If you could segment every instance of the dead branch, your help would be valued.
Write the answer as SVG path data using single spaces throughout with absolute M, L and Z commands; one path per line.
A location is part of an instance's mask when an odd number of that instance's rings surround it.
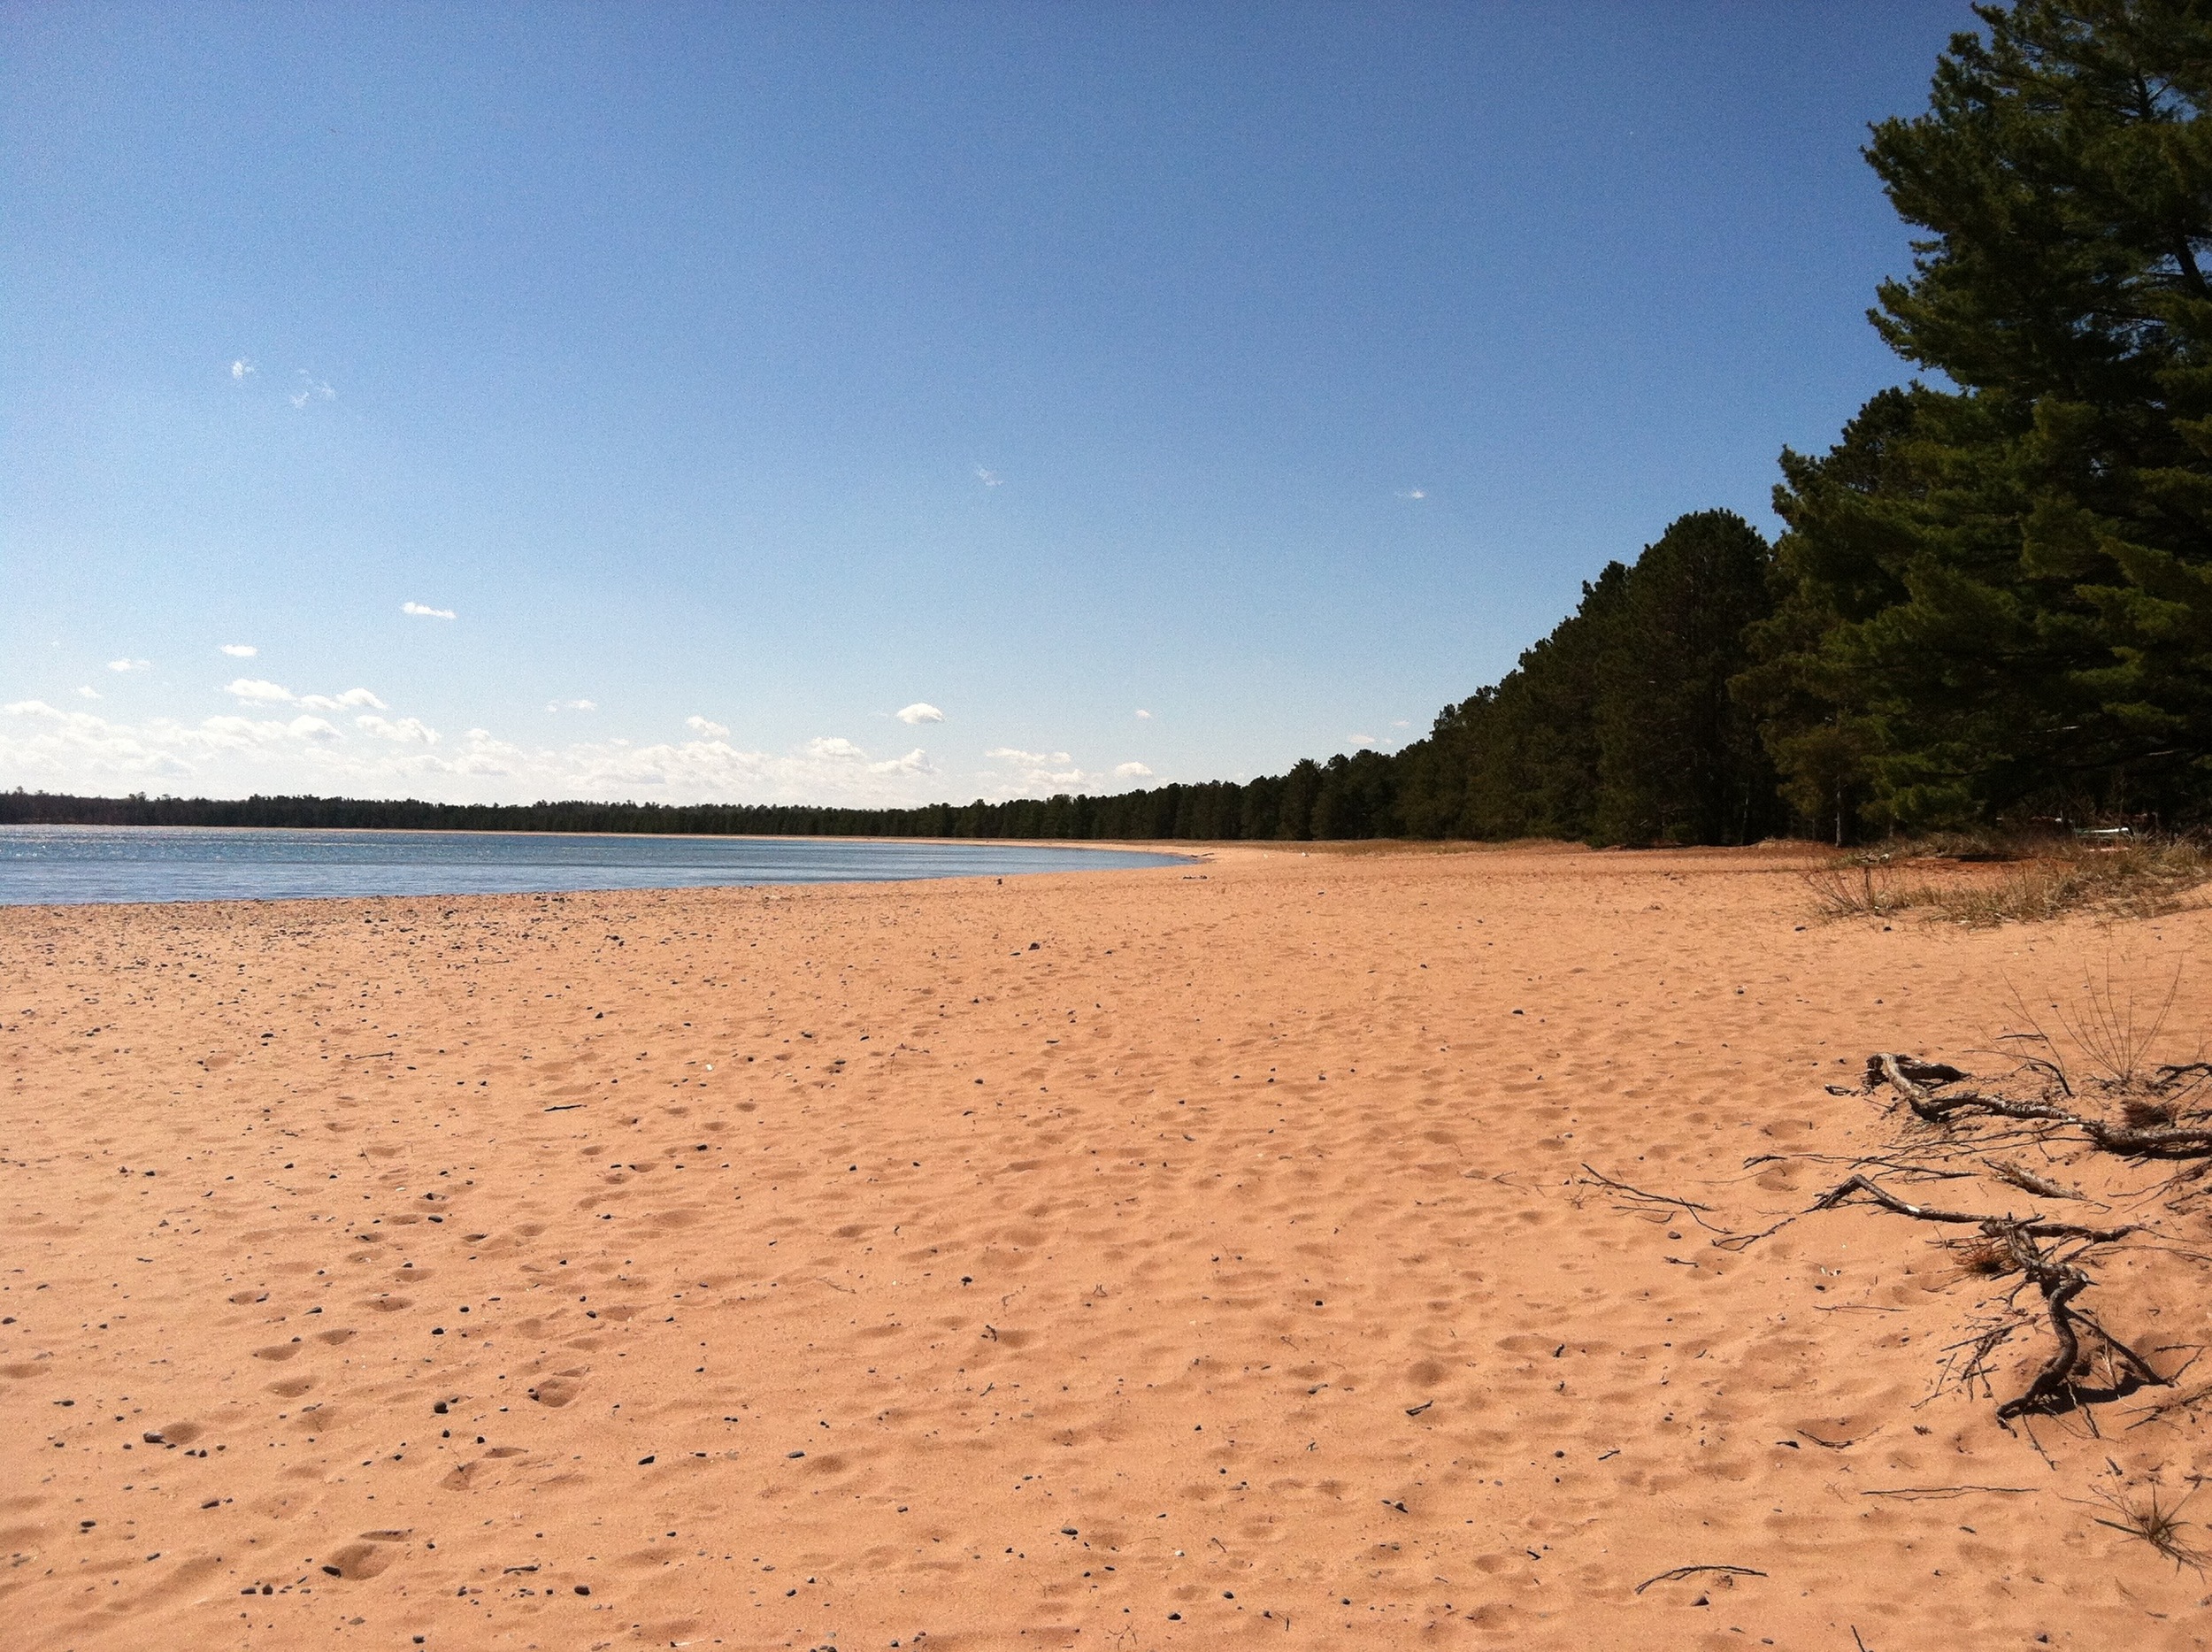
M 1958 1224 L 1977 1224 L 1985 1219 L 1978 1215 L 1936 1210 L 1932 1207 L 1916 1205 L 1892 1195 L 1863 1174 L 1855 1174 L 1816 1200 L 1810 1209 L 1816 1210 L 1834 1208 L 1845 1202 L 1853 1193 L 1863 1193 L 1888 1210 L 1914 1218 Z
M 1594 1180 L 1600 1184 L 1635 1198 L 1695 1211 L 1709 1210 L 1710 1207 L 1675 1196 L 1647 1192 L 1604 1175 L 1586 1163 L 1581 1167 Z
M 1767 1573 L 1755 1569 L 1726 1564 L 1703 1564 L 1678 1567 L 1658 1574 L 1636 1586 L 1633 1594 L 1640 1594 L 1654 1584 L 1678 1580 L 1700 1573 L 1708 1572 L 1758 1577 L 1766 1577 Z
M 1886 1056 L 1875 1058 L 1884 1064 L 1885 1074 L 1916 1116 L 1930 1123 L 1947 1124 L 1957 1115 L 1970 1113 L 2073 1128 L 2081 1131 L 2100 1149 L 2130 1156 L 2173 1157 L 2212 1156 L 2212 1127 L 2118 1123 L 2076 1112 L 2047 1102 L 2012 1098 L 1975 1092 L 1940 1097 L 1899 1069 L 1893 1077 L 1887 1072 L 1897 1058 Z
M 1712 1246 L 1734 1254 L 1740 1254 L 1752 1245 L 1779 1232 L 1799 1218 L 1793 1215 L 1782 1218 L 1766 1229 L 1752 1233 L 1732 1233 L 1709 1241 Z
M 2139 1224 L 2102 1230 L 2072 1224 L 1946 1210 L 1904 1202 L 1863 1174 L 1853 1176 L 1817 1200 L 1809 1209 L 1815 1210 L 1836 1208 L 1855 1193 L 1863 1193 L 1887 1210 L 1918 1219 L 1952 1224 L 1981 1226 L 1993 1236 L 2014 1230 L 2027 1238 L 2078 1240 L 2093 1244 L 2111 1243 L 2143 1230 Z
M 1970 1076 L 1948 1064 L 1926 1063 L 1897 1054 L 1878 1053 L 1868 1057 L 1866 1087 L 1870 1091 L 1878 1083 L 1886 1082 L 1907 1103 L 1915 1114 L 1930 1123 L 1945 1123 L 1952 1113 L 1972 1108 L 1988 1099 L 1972 1092 L 1947 1097 L 1937 1097 L 1935 1089 Z
M 2156 1386 L 2172 1386 L 2178 1377 L 2161 1378 L 2145 1356 L 2113 1334 L 2089 1310 L 2076 1309 L 2074 1316 L 2090 1327 L 2104 1344 L 2108 1355 L 2116 1354 L 2145 1382 Z
M 1971 1171 L 1947 1171 L 1911 1161 L 1876 1156 L 1811 1153 L 1767 1153 L 1748 1157 L 1742 1163 L 1745 1169 L 1771 1163 L 1827 1163 L 1847 1164 L 1856 1167 L 1871 1165 L 1901 1174 L 1932 1179 L 1967 1179 L 1974 1176 Z
M 1687 1214 L 1692 1221 L 1709 1232 L 1732 1238 L 1731 1231 L 1705 1220 L 1703 1213 L 1710 1210 L 1709 1206 L 1672 1195 L 1653 1193 L 1640 1189 L 1597 1172 L 1585 1162 L 1581 1167 L 1595 1182 L 1628 1198 L 1641 1202 L 1646 1205 L 1677 1210 Z
M 2175 1410 L 2188 1410 L 2212 1399 L 2212 1384 L 2205 1384 L 2146 1409 L 2128 1425 L 2131 1429 L 2155 1420 Z
M 2025 1322 L 2019 1318 L 2001 1318 L 1985 1322 L 1975 1334 L 1941 1350 L 1948 1356 L 1929 1395 L 1918 1404 L 1934 1398 L 1947 1384 L 1954 1381 L 1970 1395 L 1978 1383 L 1985 1395 L 1989 1391 L 1987 1378 L 1989 1359 Z
M 1886 1210 L 1920 1220 L 1979 1228 L 1993 1272 L 2017 1272 L 2039 1289 L 2055 1343 L 2054 1351 L 2023 1392 L 1997 1409 L 2001 1423 L 2032 1412 L 2062 1410 L 2076 1399 L 2074 1376 L 2082 1355 L 2080 1327 L 2086 1326 L 2107 1351 L 2145 1382 L 2164 1386 L 2167 1381 L 2139 1355 L 2070 1305 L 2093 1280 L 2076 1263 L 2091 1247 L 2116 1242 L 2142 1230 L 2138 1224 L 2101 1230 L 2081 1225 L 1941 1210 L 1901 1200 L 1863 1175 L 1854 1175 L 1816 1202 L 1812 1210 L 1835 1209 L 1856 1195 L 1864 1195 Z M 1987 1356 L 2015 1328 L 2005 1325 L 1975 1338 L 1966 1380 L 1970 1381 Z M 2046 1250 L 2039 1240 L 2074 1245 L 2073 1251 Z
M 1869 1088 L 1885 1079 L 1899 1088 L 1941 1086 L 1955 1083 L 1971 1075 L 1947 1064 L 1927 1062 L 1901 1054 L 1877 1054 L 1870 1057 L 1867 1064 L 1867 1085 Z
M 2076 1269 L 2055 1270 L 2052 1279 L 2039 1281 L 2044 1291 L 2045 1303 L 2058 1347 L 2023 1394 L 2000 1406 L 1996 1414 L 2001 1422 L 2032 1410 L 2054 1410 L 2055 1403 L 2070 1395 L 2073 1373 L 2080 1352 L 2074 1317 L 2067 1308 L 2072 1298 L 2090 1284 L 2088 1277 Z
M 2212 1155 L 2212 1128 L 2176 1126 L 2146 1127 L 2112 1124 L 2092 1118 L 2077 1121 L 2097 1146 L 2111 1152 L 2141 1156 L 2177 1157 Z
M 2052 1058 L 2030 1056 L 2015 1056 L 2015 1059 L 2024 1067 L 2043 1072 L 2070 1100 L 2075 1094 L 2070 1078 L 2062 1063 Z M 1999 1042 L 2016 1041 L 2041 1043 L 2050 1048 L 2050 1040 L 2046 1033 L 2012 1033 L 1999 1035 Z
M 2078 1201 L 2085 1200 L 2087 1195 L 2053 1179 L 2040 1175 L 2015 1162 L 1992 1159 L 1989 1167 L 1991 1172 L 2001 1179 L 2022 1189 L 2047 1198 Z

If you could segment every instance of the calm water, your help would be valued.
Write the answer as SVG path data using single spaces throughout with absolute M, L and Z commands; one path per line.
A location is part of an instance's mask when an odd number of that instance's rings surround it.
M 1141 867 L 1175 864 L 1181 857 L 1133 851 L 1048 849 L 985 843 L 956 844 L 782 838 L 712 838 L 321 830 L 0 826 L 0 904 L 106 903 L 544 892 L 902 880 Z

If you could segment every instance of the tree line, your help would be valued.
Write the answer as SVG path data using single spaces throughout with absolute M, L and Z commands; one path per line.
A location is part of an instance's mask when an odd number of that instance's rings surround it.
M 1875 395 L 1823 455 L 1782 454 L 1774 543 L 1724 510 L 1684 515 L 1632 562 L 1607 565 L 1568 617 L 1498 681 L 1442 711 L 1427 736 L 1393 754 L 1364 749 L 1252 780 L 899 810 L 572 803 L 477 806 L 278 796 L 225 802 L 0 795 L 0 821 L 980 837 L 1263 839 L 1555 836 L 1614 844 L 1741 842 L 1784 831 L 1846 838 L 2039 818 L 2140 818 L 2191 827 L 2212 816 L 2212 7 L 2199 0 L 2023 0 L 1976 7 L 1985 32 L 1955 35 L 1939 60 L 1925 113 L 1877 124 L 1863 153 L 1916 240 L 1912 273 L 1881 284 L 1869 319 L 1923 379 Z

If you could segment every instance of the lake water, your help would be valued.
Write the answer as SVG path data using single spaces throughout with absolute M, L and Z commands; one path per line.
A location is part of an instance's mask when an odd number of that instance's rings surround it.
M 1185 857 L 1138 851 L 1073 849 L 1013 845 L 810 839 L 330 830 L 0 826 L 0 904 L 108 903 L 521 893 L 887 880 L 1130 868 L 1176 864 Z

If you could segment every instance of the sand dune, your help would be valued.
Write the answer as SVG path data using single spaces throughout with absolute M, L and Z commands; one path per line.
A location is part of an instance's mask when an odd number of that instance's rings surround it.
M 2204 1645 L 2206 1581 L 2098 1520 L 2093 1487 L 2212 1470 L 2193 1425 L 2057 1418 L 2008 1433 L 1985 1398 L 1930 1391 L 1976 1295 L 1913 1224 L 1863 1209 L 1822 1214 L 1733 1253 L 1696 1219 L 1596 1186 L 1583 1168 L 1706 1203 L 1712 1225 L 1747 1233 L 1798 1210 L 1893 1127 L 1854 1086 L 1867 1051 L 1901 1048 L 1977 1065 L 2020 1010 L 2079 994 L 2084 971 L 2153 997 L 2212 935 L 2202 911 L 2126 929 L 1820 925 L 1788 851 L 1614 856 L 1562 849 L 1355 855 L 1231 849 L 1206 865 L 1132 873 L 807 889 L 1 911 L 0 1599 L 18 1647 L 1152 1647 L 1411 1645 L 1898 1648 Z M 2106 1282 L 2100 1310 L 2182 1361 L 2205 1310 L 2141 1270 Z M 2211 1031 L 2201 992 L 2180 1001 L 2165 1041 L 2187 1054 Z

